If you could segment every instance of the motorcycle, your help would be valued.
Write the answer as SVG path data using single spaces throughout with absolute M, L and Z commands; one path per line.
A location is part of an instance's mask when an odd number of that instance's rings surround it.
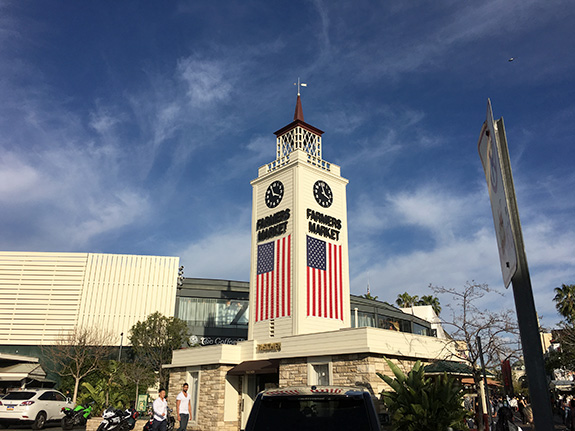
M 78 404 L 75 408 L 64 407 L 60 410 L 64 413 L 64 417 L 61 420 L 61 427 L 65 430 L 71 430 L 75 426 L 82 426 L 86 425 L 88 419 L 92 411 L 93 406 L 84 407 Z
M 175 418 L 172 414 L 173 410 L 171 408 L 167 408 L 166 427 L 166 431 L 173 431 L 175 427 Z M 153 419 L 153 412 L 154 411 L 150 412 L 150 418 L 146 423 L 143 428 L 143 431 L 152 431 Z
M 133 409 L 125 409 L 127 410 L 116 409 L 112 407 L 108 407 L 102 414 L 103 419 L 98 428 L 97 431 L 130 431 L 134 429 L 138 415 L 138 412 Z

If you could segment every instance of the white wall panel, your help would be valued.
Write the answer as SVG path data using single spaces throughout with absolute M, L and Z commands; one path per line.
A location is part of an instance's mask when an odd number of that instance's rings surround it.
M 171 257 L 80 253 L 0 252 L 0 344 L 17 345 L 32 345 L 52 344 L 63 333 L 77 326 L 97 326 L 117 334 L 116 344 L 120 343 L 120 332 L 124 333 L 123 344 L 127 344 L 128 330 L 138 321 L 143 320 L 156 310 L 167 316 L 174 316 L 179 257 Z
M 121 255 L 105 254 L 90 254 L 87 263 L 87 275 L 84 285 L 78 324 L 91 326 L 96 325 L 117 334 L 118 344 L 120 340 L 120 333 L 124 333 L 124 344 L 127 344 L 128 330 L 138 321 L 144 320 L 149 314 L 157 311 L 167 316 L 174 316 L 179 257 Z
M 88 253 L 50 253 L 28 252 L 0 252 L 0 344 L 45 344 L 52 343 L 60 333 L 73 328 L 77 320 Z

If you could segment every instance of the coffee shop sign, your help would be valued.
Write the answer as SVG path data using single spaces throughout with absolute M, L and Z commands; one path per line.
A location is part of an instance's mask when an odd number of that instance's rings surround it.
M 236 345 L 240 341 L 244 341 L 244 339 L 229 338 L 219 337 L 209 337 L 192 335 L 189 340 L 190 346 L 201 345 L 201 346 L 221 344 Z

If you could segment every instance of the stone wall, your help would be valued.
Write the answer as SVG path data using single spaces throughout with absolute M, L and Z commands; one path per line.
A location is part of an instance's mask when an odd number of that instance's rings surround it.
M 307 358 L 297 358 L 293 359 L 282 359 L 279 368 L 279 387 L 292 386 L 304 386 L 308 384 L 307 379 Z
M 237 420 L 231 421 L 224 421 L 224 408 L 226 377 L 227 373 L 233 366 L 215 364 L 217 365 L 207 365 L 201 367 L 199 375 L 199 397 L 198 404 L 197 421 L 189 422 L 187 429 L 193 431 L 209 431 L 213 430 L 224 431 L 236 431 L 240 429 L 239 414 L 240 397 L 238 396 L 236 406 L 232 407 L 238 409 Z M 175 399 L 185 381 L 186 375 L 186 369 L 173 369 L 170 374 L 170 389 L 169 406 L 175 410 Z
M 224 421 L 224 402 L 225 398 L 226 374 L 233 366 L 214 364 L 200 367 L 199 384 L 200 391 L 198 405 L 198 416 L 197 421 L 188 423 L 188 431 L 240 431 L 241 384 L 239 388 L 239 392 L 235 405 L 227 407 L 237 411 L 236 420 L 230 421 Z M 393 376 L 392 372 L 382 355 L 364 353 L 360 354 L 335 355 L 331 357 L 332 367 L 332 384 L 339 386 L 363 386 L 372 392 L 375 397 L 379 399 L 381 391 L 390 389 L 376 373 Z M 286 358 L 281 360 L 279 368 L 279 387 L 308 385 L 308 357 L 304 358 Z M 168 401 L 169 406 L 175 410 L 175 399 L 187 377 L 186 370 L 178 368 L 171 371 Z M 397 358 L 389 358 L 404 371 L 408 372 L 412 367 L 415 361 Z

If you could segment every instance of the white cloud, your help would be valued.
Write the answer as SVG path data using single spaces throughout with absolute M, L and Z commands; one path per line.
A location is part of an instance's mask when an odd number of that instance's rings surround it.
M 211 233 L 178 253 L 185 268 L 186 276 L 191 277 L 239 280 L 248 280 L 250 271 L 250 251 L 251 235 L 249 230 L 241 230 L 232 228 L 225 230 Z
M 504 291 L 492 219 L 478 212 L 478 199 L 489 205 L 487 198 L 472 194 L 460 196 L 448 193 L 444 187 L 432 187 L 423 186 L 413 192 L 389 196 L 380 208 L 361 203 L 362 211 L 353 215 L 354 228 L 361 237 L 361 245 L 350 244 L 353 293 L 363 294 L 369 277 L 372 292 L 382 300 L 393 303 L 398 295 L 406 291 L 412 294 L 423 295 L 432 293 L 428 288 L 429 283 L 447 287 L 458 287 L 473 279 Z M 545 326 L 552 327 L 558 320 L 553 301 L 553 288 L 575 278 L 575 229 L 571 226 L 559 226 L 550 220 L 540 218 L 524 222 L 523 228 L 527 257 L 530 266 L 534 296 L 538 310 Z M 427 234 L 437 240 L 429 250 L 411 249 L 399 253 L 385 245 L 376 243 L 380 239 L 371 239 L 369 233 L 392 232 L 397 226 L 421 229 L 421 235 Z M 485 298 L 484 306 L 496 309 L 508 308 L 515 309 L 511 287 L 502 298 L 493 295 Z M 377 214 L 386 215 L 378 219 Z
M 17 155 L 11 152 L 0 154 L 0 201 L 9 202 L 17 202 L 28 201 L 37 197 L 37 188 L 40 177 L 36 169 L 24 160 L 20 159 Z
M 177 70 L 179 75 L 186 84 L 189 103 L 196 107 L 205 107 L 218 102 L 226 101 L 230 97 L 232 90 L 231 74 L 235 68 L 231 68 L 229 64 L 224 64 L 223 62 L 193 58 L 183 58 L 178 63 Z

